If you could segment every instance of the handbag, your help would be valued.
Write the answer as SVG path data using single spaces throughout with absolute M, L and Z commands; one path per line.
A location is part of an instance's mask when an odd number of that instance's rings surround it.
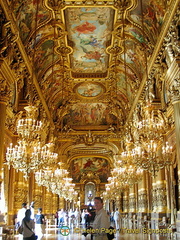
M 23 233 L 23 227 L 24 226 L 20 225 L 17 230 L 18 233 L 21 234 Z

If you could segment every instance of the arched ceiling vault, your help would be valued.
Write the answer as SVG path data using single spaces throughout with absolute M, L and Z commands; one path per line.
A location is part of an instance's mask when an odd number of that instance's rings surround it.
M 60 147 L 62 156 L 66 154 L 66 161 L 70 163 L 79 157 L 84 157 L 88 156 L 101 157 L 103 153 L 91 153 L 92 148 L 107 149 L 116 155 L 121 147 L 123 128 L 129 119 L 138 100 L 143 90 L 147 75 L 150 71 L 156 58 L 164 37 L 168 29 L 178 1 L 134 0 L 97 1 L 43 0 L 34 1 L 25 0 L 23 1 L 9 1 L 9 6 L 2 2 L 3 8 L 11 8 L 12 12 L 11 18 L 15 19 L 13 28 L 19 31 L 18 44 L 30 75 L 33 76 L 33 82 L 40 99 L 41 103 L 53 129 L 58 143 L 56 148 Z M 86 153 L 77 153 L 80 146 L 86 148 Z M 112 165 L 112 156 L 103 157 Z

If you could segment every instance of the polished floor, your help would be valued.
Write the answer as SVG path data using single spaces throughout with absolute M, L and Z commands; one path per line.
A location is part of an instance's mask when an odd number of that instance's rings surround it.
M 127 233 L 127 230 L 121 230 L 121 232 L 117 231 L 115 234 L 115 240 L 167 240 L 165 239 L 179 240 L 180 239 L 176 237 L 176 234 L 165 233 L 161 234 L 161 233 L 156 234 L 151 232 L 147 233 L 148 232 L 144 233 L 139 229 L 135 231 L 137 232 L 133 232 L 133 230 L 129 233 Z M 69 228 L 64 228 L 64 230 L 67 230 L 68 229 L 68 231 L 63 231 L 59 229 L 55 228 L 49 228 L 48 230 L 47 228 L 43 237 L 38 239 L 45 240 L 91 240 L 91 236 L 89 233 L 86 237 L 82 235 L 82 229 L 70 229 L 69 231 Z M 16 240 L 21 240 L 22 238 L 23 237 L 17 235 L 13 238 Z

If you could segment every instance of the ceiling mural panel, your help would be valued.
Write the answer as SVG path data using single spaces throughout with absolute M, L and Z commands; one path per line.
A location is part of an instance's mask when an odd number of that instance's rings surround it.
M 103 86 L 97 83 L 86 82 L 84 83 L 83 83 L 76 87 L 76 91 L 80 96 L 85 97 L 90 97 L 88 98 L 96 97 L 100 95 L 104 92 L 104 88 L 102 87 Z
M 28 0 L 24 0 L 22 1 L 16 1 L 13 7 L 14 7 L 14 13 L 16 17 L 17 20 L 17 24 L 20 30 L 20 36 L 22 41 L 25 42 L 29 37 L 31 33 L 35 28 L 36 22 L 35 24 L 36 17 L 36 13 L 37 11 L 38 24 L 39 25 L 41 25 L 46 22 L 50 19 L 50 14 L 49 10 L 45 8 L 42 4 L 43 1 L 39 0 L 38 0 L 38 10 L 37 8 L 37 3 L 36 1 Z
M 73 52 L 70 56 L 71 67 L 73 72 L 84 73 L 106 73 L 108 66 L 108 55 L 106 51 L 107 44 L 110 44 L 112 27 L 113 27 L 114 11 L 112 8 L 106 7 L 91 7 L 87 8 L 83 7 L 81 8 L 67 8 L 65 11 L 65 17 L 66 25 L 68 33 L 68 37 L 69 43 L 73 49 Z
M 79 104 L 74 104 L 70 109 L 68 114 L 65 116 L 63 121 L 66 126 L 66 124 L 71 125 L 82 125 L 80 126 L 89 125 L 107 125 L 116 124 L 117 120 L 115 116 L 112 114 L 112 110 L 107 104 L 101 103 L 77 103 Z
M 107 160 L 102 158 L 96 157 L 84 157 L 73 160 L 71 163 L 70 168 L 71 175 L 72 173 L 73 182 L 78 182 L 80 181 L 83 174 L 87 174 L 89 172 L 93 172 L 97 174 L 95 175 L 98 175 L 101 182 L 106 182 L 110 172 L 110 167 Z
M 134 71 L 139 78 L 142 78 L 143 74 L 145 71 L 146 67 L 145 62 L 146 64 L 146 58 L 144 53 L 144 49 L 143 49 L 141 44 L 138 44 L 130 39 L 127 39 L 125 42 L 125 53 L 122 53 L 121 56 L 122 61 L 125 61 L 128 66 Z
M 142 29 L 140 29 L 137 27 L 135 27 L 131 25 L 126 25 L 125 28 L 125 33 L 127 36 L 131 36 L 132 40 L 136 43 L 142 46 L 143 49 L 146 49 L 146 52 L 147 56 L 151 55 L 153 51 L 152 45 L 148 43 L 150 42 L 149 41 L 145 34 L 144 35 Z
M 160 32 L 163 22 L 165 12 L 167 5 L 167 1 L 161 0 L 160 1 L 154 0 L 146 0 L 144 1 L 138 0 L 138 3 L 136 8 L 130 12 L 130 17 L 133 21 L 142 26 L 142 22 L 143 23 L 144 31 L 147 35 L 152 43 L 155 43 Z M 142 1 L 142 5 L 141 7 L 141 3 Z

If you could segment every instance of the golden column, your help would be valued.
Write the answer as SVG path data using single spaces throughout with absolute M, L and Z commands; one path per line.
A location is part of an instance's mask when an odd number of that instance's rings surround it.
M 64 197 L 59 197 L 59 209 L 65 209 L 65 201 Z M 67 205 L 68 210 L 70 207 L 70 203 L 68 200 Z M 68 206 L 68 204 L 69 204 L 69 205 Z
M 7 88 L 6 81 L 0 79 L 0 117 L 1 115 L 0 120 L 0 182 L 1 184 L 3 175 L 2 177 L 3 169 L 2 171 L 3 166 L 4 152 L 4 145 L 5 129 L 6 111 L 6 107 L 8 102 L 9 96 L 9 91 L 8 93 Z
M 173 83 L 170 89 L 171 96 L 171 100 L 173 105 L 174 111 L 175 128 L 176 138 L 176 148 L 177 154 L 178 172 L 178 180 L 179 178 L 178 186 L 179 188 L 178 193 L 179 191 L 178 198 L 178 204 L 180 209 L 180 133 L 179 135 L 180 131 L 180 79 L 178 78 L 176 78 L 173 82 Z
M 34 183 L 33 190 L 32 200 L 35 202 L 35 208 L 37 211 L 37 208 L 43 208 L 43 186 L 40 186 L 36 183 Z M 43 211 L 44 213 L 44 208 Z
M 55 213 L 57 212 L 58 208 L 58 195 L 57 194 L 53 194 L 52 207 L 52 212 Z
M 11 200 L 14 202 L 14 209 L 16 213 L 19 209 L 20 209 L 23 202 L 26 202 L 27 204 L 29 197 L 28 188 L 28 184 L 24 177 L 23 178 L 23 173 L 19 171 L 17 172 L 15 172 L 14 187 L 14 199 Z
M 125 190 L 124 192 L 123 199 L 123 212 L 128 213 L 129 209 L 129 190 Z
M 142 181 L 137 185 L 139 186 L 138 191 L 138 212 L 141 213 L 146 213 L 148 212 L 148 208 L 147 193 L 146 175 L 147 174 L 144 170 Z
M 47 215 L 51 215 L 52 213 L 52 193 L 49 191 L 48 191 L 46 187 L 43 187 L 43 205 L 44 213 Z
M 165 173 L 165 169 L 163 169 L 158 172 L 156 177 L 154 178 L 153 179 L 153 212 L 157 212 L 166 213 L 167 207 L 167 197 L 166 186 Z
M 135 184 L 134 184 L 130 187 L 129 194 L 129 212 L 131 213 L 135 213 L 136 211 L 136 195 L 135 188 Z

